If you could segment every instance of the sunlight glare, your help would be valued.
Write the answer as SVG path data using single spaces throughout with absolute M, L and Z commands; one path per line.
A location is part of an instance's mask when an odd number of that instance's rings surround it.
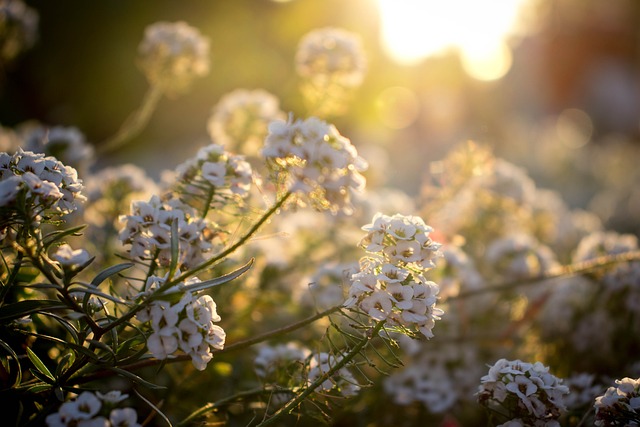
M 414 64 L 427 57 L 443 53 L 449 50 L 456 49 L 469 59 L 468 64 L 481 64 L 487 70 L 487 63 L 492 58 L 510 66 L 510 59 L 495 53 L 503 52 L 506 45 L 506 38 L 518 29 L 518 16 L 521 8 L 527 0 L 494 0 L 490 2 L 480 2 L 476 0 L 449 0 L 445 1 L 425 0 L 377 0 L 381 19 L 381 37 L 384 48 L 393 59 L 403 64 Z M 480 60 L 483 54 L 487 54 L 486 59 Z M 485 74 L 479 71 L 478 75 Z

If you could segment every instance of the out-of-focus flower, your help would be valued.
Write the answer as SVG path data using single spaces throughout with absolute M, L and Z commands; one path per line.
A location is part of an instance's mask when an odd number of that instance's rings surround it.
M 517 360 L 511 361 L 504 359 L 499 359 L 489 370 L 488 374 L 482 377 L 478 393 L 478 400 L 480 404 L 487 406 L 498 405 L 505 409 L 510 419 L 521 419 L 525 425 L 537 425 L 536 422 L 542 421 L 547 423 L 558 418 L 565 409 L 563 396 L 569 393 L 569 388 L 562 384 L 562 380 L 549 373 L 549 368 L 538 362 L 533 364 Z
M 634 379 L 626 377 L 626 378 L 615 380 L 616 386 L 609 387 L 603 395 L 596 398 L 594 406 L 596 413 L 596 420 L 595 425 L 600 426 L 630 426 L 639 425 L 640 421 L 640 378 Z
M 58 126 L 48 127 L 41 125 L 31 125 L 27 124 L 19 130 L 23 141 L 22 148 L 26 151 L 30 151 L 43 154 L 54 157 L 66 165 L 71 166 L 81 174 L 86 174 L 94 161 L 94 150 L 92 146 L 88 144 L 84 136 L 81 131 L 74 127 L 68 127 Z
M 295 60 L 297 73 L 301 78 L 301 91 L 310 113 L 324 117 L 330 115 L 340 115 L 346 111 L 351 97 L 356 89 L 363 81 L 366 69 L 366 61 L 361 42 L 358 36 L 342 29 L 332 28 L 323 28 L 312 31 L 304 36 L 301 40 L 298 47 Z
M 180 21 L 175 23 L 165 22 L 157 22 L 147 27 L 142 41 L 139 47 L 139 63 L 140 67 L 151 84 L 158 87 L 168 94 L 175 94 L 185 91 L 195 78 L 207 75 L 209 71 L 209 41 L 195 28 L 184 22 Z
M 285 343 L 272 346 L 268 345 L 264 345 L 259 348 L 258 354 L 254 360 L 254 369 L 257 375 L 264 380 L 270 379 L 282 369 L 289 379 L 301 381 L 303 377 L 291 378 L 293 372 L 298 371 L 312 353 L 307 349 L 294 342 Z
M 485 257 L 485 261 L 497 275 L 505 280 L 515 280 L 542 275 L 551 268 L 558 265 L 552 250 L 536 241 L 531 235 L 520 233 L 494 240 L 487 246 Z
M 279 98 L 268 92 L 260 89 L 256 90 L 237 89 L 223 96 L 214 108 L 207 125 L 209 134 L 214 142 L 224 146 L 228 149 L 250 156 L 257 156 L 268 132 L 268 126 L 271 121 L 285 119 L 285 113 L 279 109 Z
M 132 408 L 113 408 L 114 405 L 122 401 L 128 395 L 122 395 L 120 391 L 111 391 L 105 394 L 98 392 L 94 393 L 88 391 L 84 391 L 74 399 L 63 403 L 60 407 L 58 411 L 47 416 L 45 421 L 49 427 L 123 427 L 141 427 L 137 420 L 137 412 Z
M 311 31 L 304 36 L 299 43 L 296 55 L 296 70 L 301 77 L 322 84 L 332 81 L 348 87 L 358 86 L 362 83 L 366 68 L 366 60 L 361 42 L 357 35 L 339 28 L 322 28 Z
M 276 181 L 282 183 L 283 189 L 302 195 L 297 201 L 302 204 L 307 203 L 319 210 L 329 210 L 334 213 L 343 212 L 348 214 L 352 212 L 351 201 L 353 192 L 362 192 L 365 185 L 365 178 L 359 173 L 367 168 L 367 164 L 357 153 L 355 148 L 348 139 L 341 135 L 335 127 L 314 117 L 304 120 L 295 120 L 291 116 L 287 122 L 277 121 L 271 123 L 262 154 L 275 176 Z
M 82 266 L 87 263 L 91 259 L 90 254 L 86 250 L 82 249 L 73 250 L 68 244 L 61 244 L 52 256 L 55 260 L 59 262 L 62 267 L 71 269 L 76 268 Z
M 5 63 L 9 62 L 18 56 L 19 54 L 33 46 L 37 38 L 39 17 L 36 10 L 28 6 L 22 0 L 0 0 L 0 62 Z
M 569 410 L 577 410 L 592 404 L 603 388 L 598 384 L 594 384 L 595 379 L 595 375 L 586 373 L 578 373 L 564 380 L 564 384 L 569 388 L 570 392 L 564 399 L 565 404 Z
M 460 402 L 473 400 L 473 392 L 477 389 L 476 374 L 481 375 L 478 371 L 478 363 L 473 346 L 448 345 L 426 348 L 426 344 L 419 341 L 407 339 L 401 336 L 399 342 L 400 346 L 411 356 L 403 359 L 404 368 L 393 372 L 384 381 L 384 389 L 388 396 L 398 405 L 410 405 L 416 402 L 422 403 L 429 412 L 436 414 L 447 411 Z M 416 347 L 413 354 L 405 349 L 405 339 L 409 345 Z
M 360 389 L 360 386 L 352 374 L 346 367 L 342 367 L 318 387 L 319 390 L 327 392 L 336 389 L 342 395 L 347 397 L 356 395 Z M 313 355 L 309 362 L 309 370 L 307 380 L 308 385 L 312 383 L 327 372 L 340 361 L 340 358 L 334 356 L 328 353 L 322 352 Z

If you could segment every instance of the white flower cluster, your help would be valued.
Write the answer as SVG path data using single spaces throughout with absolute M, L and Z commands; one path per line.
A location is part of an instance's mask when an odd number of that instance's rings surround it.
M 286 180 L 288 190 L 306 195 L 309 204 L 320 210 L 330 209 L 333 213 L 340 211 L 349 215 L 352 211 L 351 202 L 352 193 L 364 191 L 365 178 L 359 173 L 367 168 L 367 164 L 357 153 L 355 148 L 348 139 L 342 136 L 334 126 L 314 117 L 294 121 L 291 116 L 288 121 L 276 121 L 271 123 L 262 154 L 279 179 Z
M 397 215 L 389 216 L 378 213 L 374 217 L 372 223 L 362 227 L 368 233 L 359 244 L 372 255 L 362 259 L 360 271 L 352 276 L 352 281 L 347 300 L 344 305 L 348 307 L 358 307 L 376 321 L 386 320 L 389 325 L 415 326 L 427 339 L 433 337 L 432 329 L 444 311 L 435 307 L 439 286 L 433 282 L 426 280 L 424 273 L 435 266 L 434 259 L 442 255 L 439 250 L 441 245 L 430 238 L 429 234 L 432 230 L 420 217 Z
M 200 149 L 194 158 L 190 158 L 176 168 L 176 177 L 183 193 L 189 194 L 198 197 L 205 197 L 209 191 L 213 191 L 214 201 L 232 195 L 243 197 L 247 196 L 251 187 L 253 173 L 250 164 L 240 155 L 235 155 L 228 152 L 221 145 L 211 144 Z
M 78 203 L 86 200 L 85 196 L 81 194 L 83 188 L 82 181 L 78 179 L 76 170 L 70 166 L 66 166 L 53 157 L 47 157 L 43 154 L 39 154 L 19 149 L 12 156 L 4 152 L 0 153 L 0 208 L 7 208 L 13 210 L 23 210 L 27 207 L 33 206 L 37 211 L 29 213 L 36 220 L 44 209 L 50 209 L 65 214 L 75 211 L 78 207 Z
M 335 388 L 341 395 L 346 397 L 355 396 L 360 389 L 360 386 L 350 371 L 346 367 L 342 367 L 335 373 L 323 382 L 317 389 L 329 392 Z M 313 355 L 309 362 L 309 370 L 307 378 L 308 386 L 332 369 L 342 359 L 325 352 L 321 352 Z
M 526 425 L 559 426 L 557 419 L 565 408 L 562 396 L 569 393 L 568 387 L 562 384 L 562 380 L 549 373 L 549 368 L 538 362 L 532 364 L 518 360 L 512 361 L 500 358 L 489 370 L 488 374 L 482 377 L 478 393 L 478 400 L 480 404 L 487 406 L 498 404 L 507 410 L 513 421 Z
M 594 405 L 596 413 L 596 426 L 636 426 L 640 425 L 640 378 L 634 379 L 626 377 L 620 380 L 615 380 L 616 386 L 608 388 L 604 395 L 597 397 Z
M 137 314 L 136 318 L 142 322 L 150 322 L 152 332 L 147 339 L 147 347 L 152 355 L 159 359 L 171 358 L 179 349 L 189 355 L 195 368 L 203 371 L 213 356 L 212 350 L 219 350 L 223 349 L 226 337 L 225 330 L 213 323 L 222 320 L 217 313 L 217 306 L 214 300 L 208 295 L 202 295 L 198 297 L 189 292 L 185 292 L 177 303 L 161 300 L 155 300 Z M 164 284 L 165 278 L 151 276 L 147 281 L 144 292 L 140 296 L 147 296 Z M 174 290 L 200 282 L 198 278 L 192 278 L 172 288 Z
M 314 30 L 306 34 L 301 40 L 298 47 L 295 60 L 297 73 L 304 78 L 320 82 L 331 81 L 347 87 L 353 87 L 358 86 L 362 83 L 366 69 L 366 60 L 360 39 L 354 34 L 342 29 L 328 27 Z
M 215 234 L 211 224 L 205 220 L 194 215 L 190 208 L 179 201 L 174 199 L 163 203 L 155 194 L 148 202 L 140 201 L 131 202 L 131 215 L 120 215 L 120 222 L 124 224 L 119 234 L 119 238 L 123 244 L 130 245 L 128 252 L 133 259 L 142 260 L 157 260 L 160 266 L 168 267 L 171 262 L 171 233 L 173 221 L 177 221 L 178 238 L 178 268 L 185 270 L 200 264 L 204 259 L 204 254 L 212 249 L 211 241 Z
M 106 427 L 141 427 L 137 420 L 137 414 L 135 410 L 129 407 L 121 408 L 115 408 L 116 405 L 126 399 L 129 396 L 118 391 L 111 391 L 104 394 L 99 392 L 93 393 L 88 391 L 84 391 L 73 400 L 65 402 L 61 405 L 58 411 L 47 416 L 46 421 L 48 427 L 91 427 L 95 426 Z
M 172 93 L 183 91 L 189 86 L 193 79 L 204 76 L 209 72 L 209 40 L 202 36 L 198 29 L 182 21 L 173 23 L 167 22 L 158 22 L 146 27 L 143 40 L 139 46 L 139 63 L 142 70 L 151 84 L 156 85 L 165 91 Z
M 268 131 L 268 126 L 271 121 L 278 120 L 283 120 L 285 116 L 284 112 L 280 110 L 278 97 L 264 90 L 256 90 L 236 89 L 222 97 L 214 108 L 207 125 L 209 134 L 213 141 L 230 149 L 249 155 L 258 155 Z

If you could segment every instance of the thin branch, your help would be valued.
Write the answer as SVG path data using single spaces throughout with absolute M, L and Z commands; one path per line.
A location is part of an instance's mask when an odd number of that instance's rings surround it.
M 603 256 L 585 261 L 553 268 L 537 276 L 533 276 L 516 281 L 512 281 L 493 284 L 478 289 L 468 290 L 457 295 L 447 297 L 443 302 L 467 298 L 482 294 L 507 290 L 517 287 L 528 286 L 544 281 L 560 278 L 584 274 L 615 264 L 640 260 L 640 251 L 630 251 L 623 253 Z
M 348 363 L 369 343 L 371 339 L 377 335 L 384 325 L 385 319 L 376 324 L 374 328 L 362 338 L 360 342 L 355 345 L 347 354 L 326 372 L 309 385 L 306 389 L 291 400 L 270 417 L 258 425 L 258 427 L 263 427 L 271 424 L 275 422 L 282 416 L 289 413 L 328 379 Z

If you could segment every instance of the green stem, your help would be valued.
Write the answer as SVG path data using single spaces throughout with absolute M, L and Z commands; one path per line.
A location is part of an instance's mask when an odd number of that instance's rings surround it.
M 466 291 L 454 296 L 446 297 L 446 302 L 458 299 L 462 299 L 482 294 L 507 290 L 517 287 L 532 285 L 544 281 L 565 277 L 584 274 L 615 264 L 640 260 L 640 251 L 630 251 L 623 253 L 598 257 L 585 261 L 553 268 L 539 275 L 522 279 L 516 282 L 510 281 L 486 286 L 482 288 L 470 290 Z
M 237 342 L 226 346 L 221 350 L 217 351 L 213 354 L 218 355 L 228 353 L 246 348 L 269 339 L 297 330 L 322 318 L 341 310 L 343 306 L 337 306 L 316 314 L 292 324 L 262 334 L 255 337 Z M 126 365 L 120 366 L 120 368 L 131 372 L 140 369 L 161 364 L 167 364 L 187 361 L 191 359 L 190 355 L 183 354 L 170 359 L 161 360 L 157 359 L 147 359 Z M 103 370 L 84 377 L 75 379 L 71 384 L 80 384 L 85 383 L 113 375 L 113 371 L 109 370 Z
M 148 90 L 143 99 L 141 106 L 129 115 L 115 135 L 103 142 L 97 149 L 98 154 L 103 154 L 121 147 L 128 141 L 136 136 L 146 127 L 162 96 L 163 92 L 159 87 L 152 85 Z
M 277 212 L 291 195 L 293 193 L 287 192 L 259 219 L 243 237 L 234 244 L 219 254 L 177 277 L 168 281 L 156 290 L 157 293 L 161 293 L 201 271 L 206 269 L 235 251 L 250 239 L 269 218 Z M 113 322 L 103 328 L 103 332 L 107 332 L 112 329 L 126 322 L 135 316 L 136 313 L 148 305 L 152 300 L 152 298 L 148 298 Z
M 16 258 L 14 261 L 14 265 L 6 283 L 2 283 L 2 288 L 0 291 L 0 305 L 2 305 L 9 291 L 14 284 L 14 282 L 22 265 L 22 260 L 24 255 L 21 251 L 17 251 Z M 4 262 L 4 256 L 3 259 Z M 6 260 L 5 263 L 6 266 Z
M 328 379 L 353 359 L 369 343 L 371 339 L 377 335 L 384 325 L 385 319 L 378 322 L 372 330 L 366 335 L 338 362 L 322 375 L 309 385 L 306 389 L 291 400 L 270 417 L 257 426 L 262 427 L 272 424 L 282 416 L 289 413 Z
M 253 397 L 255 396 L 259 396 L 266 393 L 291 393 L 291 390 L 285 389 L 280 389 L 269 387 L 262 387 L 244 391 L 243 391 L 215 402 L 212 402 L 207 404 L 193 412 L 188 416 L 176 425 L 176 427 L 186 426 L 198 418 L 204 416 L 204 415 L 228 404 L 240 399 Z

